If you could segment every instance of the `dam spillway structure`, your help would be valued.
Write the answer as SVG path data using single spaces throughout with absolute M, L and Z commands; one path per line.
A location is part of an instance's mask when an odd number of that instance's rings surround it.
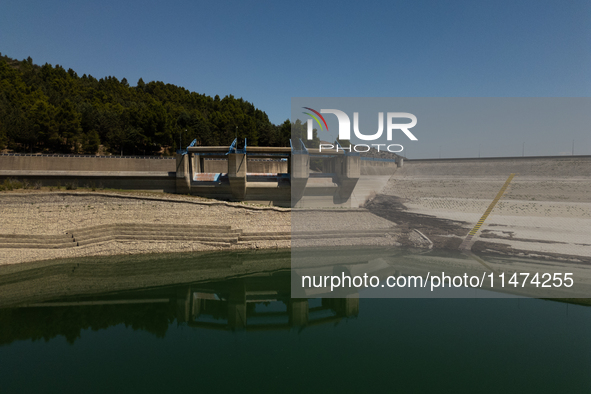
M 81 188 L 96 190 L 128 191 L 134 190 L 186 194 L 223 200 L 239 201 L 284 207 L 313 207 L 317 208 L 348 207 L 357 207 L 363 204 L 368 196 L 379 191 L 401 163 L 401 158 L 391 159 L 360 156 L 341 149 L 321 149 L 307 148 L 301 140 L 293 140 L 290 147 L 270 147 L 248 146 L 245 141 L 242 147 L 237 146 L 237 140 L 227 146 L 197 146 L 193 143 L 173 156 L 137 156 L 57 154 L 42 154 L 0 153 L 0 183 L 9 180 L 20 181 L 29 186 L 72 189 Z
M 236 140 L 229 146 L 195 146 L 193 142 L 184 150 L 177 152 L 176 161 L 176 193 L 188 194 L 211 198 L 236 201 L 244 201 L 288 207 L 301 206 L 331 206 L 336 205 L 348 207 L 356 204 L 351 201 L 352 194 L 357 185 L 361 175 L 361 157 L 357 154 L 347 152 L 338 146 L 332 149 L 308 149 L 301 140 L 291 141 L 289 147 L 270 147 L 248 146 L 245 139 L 243 147 L 239 148 Z

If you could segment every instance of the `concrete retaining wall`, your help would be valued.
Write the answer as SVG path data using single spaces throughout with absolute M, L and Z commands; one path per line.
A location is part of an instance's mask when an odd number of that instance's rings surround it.
M 39 183 L 43 186 L 64 186 L 75 183 L 79 187 L 88 187 L 122 189 L 145 190 L 175 192 L 176 188 L 174 179 L 175 165 L 175 160 L 169 158 L 143 157 L 120 157 L 114 156 L 104 157 L 64 155 L 0 155 L 0 181 L 10 178 L 28 182 L 32 185 Z
M 0 155 L 0 170 L 41 171 L 98 171 L 102 172 L 113 171 L 137 171 L 160 172 L 175 172 L 175 160 L 168 158 L 156 158 L 122 157 L 112 156 L 108 157 L 68 156 L 41 155 L 17 156 Z

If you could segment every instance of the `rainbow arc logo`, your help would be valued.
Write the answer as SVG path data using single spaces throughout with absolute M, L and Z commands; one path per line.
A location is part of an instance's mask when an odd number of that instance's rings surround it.
M 317 122 L 321 129 L 322 131 L 323 129 L 322 125 L 319 120 L 318 117 L 323 120 L 322 121 L 328 132 L 328 127 L 326 122 L 323 116 L 317 111 L 311 108 L 307 107 L 301 107 L 308 110 L 312 112 L 318 116 L 316 116 L 308 112 L 302 112 L 305 114 L 310 116 Z

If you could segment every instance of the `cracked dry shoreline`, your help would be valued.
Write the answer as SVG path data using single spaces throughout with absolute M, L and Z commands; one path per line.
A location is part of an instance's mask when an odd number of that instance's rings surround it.
M 254 206 L 237 203 L 222 202 L 177 195 L 157 195 L 146 193 L 128 193 L 110 194 L 102 193 L 66 192 L 40 193 L 31 192 L 27 193 L 2 193 L 0 200 L 0 235 L 50 236 L 63 235 L 72 229 L 79 229 L 127 224 L 173 227 L 190 231 L 201 231 L 205 237 L 211 231 L 206 228 L 195 230 L 194 226 L 224 226 L 253 233 L 263 232 L 271 234 L 284 233 L 290 230 L 290 209 Z M 259 239 L 230 244 L 194 241 L 185 239 L 171 240 L 130 240 L 111 240 L 87 245 L 68 248 L 0 248 L 0 265 L 61 258 L 92 256 L 116 255 L 245 249 L 290 248 L 290 240 L 273 239 Z

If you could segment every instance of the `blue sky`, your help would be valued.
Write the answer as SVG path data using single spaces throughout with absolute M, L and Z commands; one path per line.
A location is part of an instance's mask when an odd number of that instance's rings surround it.
M 21 0 L 0 2 L 0 52 L 16 59 L 32 57 L 36 64 L 58 64 L 98 78 L 111 75 L 120 79 L 125 77 L 133 86 L 141 76 L 146 81 L 159 80 L 213 96 L 231 94 L 252 102 L 268 114 L 272 122 L 278 124 L 289 118 L 291 97 L 313 96 L 322 97 L 554 97 L 589 97 L 591 92 L 591 1 L 391 1 L 363 3 L 355 1 L 325 2 L 229 1 L 204 2 L 196 1 L 43 1 Z M 578 140 L 583 153 L 591 154 L 591 139 L 579 131 L 564 138 Z M 527 133 L 522 139 L 536 138 Z M 426 150 L 423 155 L 436 155 Z

